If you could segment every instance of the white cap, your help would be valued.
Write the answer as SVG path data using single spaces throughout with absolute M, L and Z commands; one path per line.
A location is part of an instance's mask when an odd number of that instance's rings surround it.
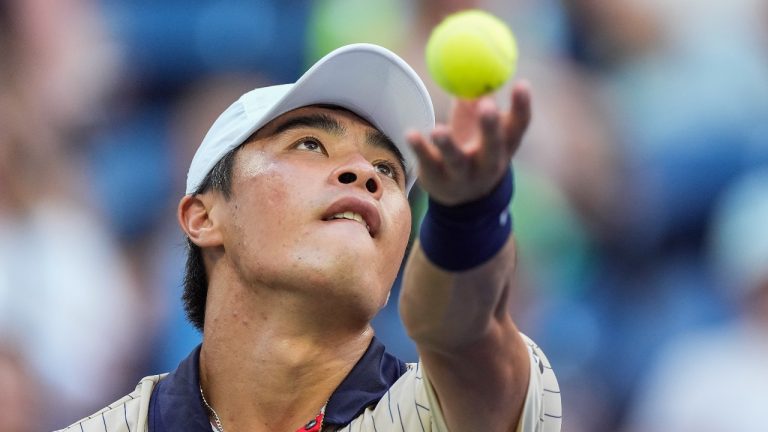
M 207 133 L 196 153 L 188 170 L 186 194 L 194 193 L 210 171 L 223 156 L 240 145 L 255 132 L 270 121 L 287 112 L 301 107 L 318 104 L 332 104 L 348 109 L 366 120 L 392 140 L 404 157 L 408 192 L 415 181 L 417 162 L 415 155 L 405 139 L 405 131 L 412 128 L 425 134 L 435 128 L 434 110 L 426 87 L 413 69 L 403 60 L 389 50 L 370 44 L 353 44 L 336 49 L 318 61 L 294 83 L 255 89 L 244 94 L 221 114 Z

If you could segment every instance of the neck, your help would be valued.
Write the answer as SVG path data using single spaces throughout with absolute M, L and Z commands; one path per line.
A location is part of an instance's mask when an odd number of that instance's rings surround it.
M 200 380 L 208 401 L 218 414 L 226 430 L 273 431 L 293 431 L 315 417 L 334 391 L 365 351 L 370 343 L 373 333 L 369 325 L 343 327 L 311 312 L 312 306 L 287 294 L 268 290 L 255 290 L 232 284 L 223 289 L 211 289 L 207 300 L 204 339 L 200 357 Z

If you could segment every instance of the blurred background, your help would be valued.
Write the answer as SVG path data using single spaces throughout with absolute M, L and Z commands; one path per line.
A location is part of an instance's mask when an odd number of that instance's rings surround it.
M 535 109 L 533 125 L 515 162 L 517 191 L 512 205 L 520 251 L 520 289 L 512 309 L 520 328 L 545 349 L 563 388 L 564 432 L 764 431 L 768 422 L 768 160 L 768 4 L 763 0 L 508 0 L 500 1 L 208 0 L 5 0 L 0 3 L 0 405 L 0 432 L 47 431 L 65 426 L 129 392 L 142 376 L 171 370 L 201 340 L 185 320 L 180 301 L 184 244 L 174 216 L 192 154 L 215 117 L 242 93 L 257 86 L 294 81 L 314 60 L 340 44 L 372 41 L 394 50 L 413 65 L 429 85 L 440 120 L 446 116 L 450 98 L 427 76 L 422 55 L 429 32 L 447 13 L 471 7 L 485 8 L 508 22 L 517 36 L 521 56 L 517 76 L 532 82 Z M 410 362 L 417 357 L 397 317 L 397 294 L 374 323 L 391 352 Z M 424 195 L 416 189 L 411 198 L 417 221 L 424 209 Z

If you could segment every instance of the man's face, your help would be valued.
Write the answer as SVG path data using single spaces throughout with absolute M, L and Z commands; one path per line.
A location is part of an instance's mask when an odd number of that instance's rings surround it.
M 410 231 L 411 217 L 405 190 L 406 179 L 403 167 L 394 147 L 385 136 L 357 116 L 344 110 L 322 107 L 304 107 L 282 115 L 265 126 L 237 154 L 234 164 L 231 198 L 220 197 L 224 251 L 238 275 L 246 285 L 308 293 L 319 302 L 330 301 L 340 308 L 348 307 L 370 318 L 385 302 L 402 260 Z

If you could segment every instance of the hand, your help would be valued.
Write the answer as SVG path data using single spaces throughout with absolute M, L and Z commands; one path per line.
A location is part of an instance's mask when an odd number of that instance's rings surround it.
M 421 187 L 436 201 L 444 205 L 459 205 L 479 199 L 491 192 L 505 174 L 527 128 L 531 117 L 530 89 L 527 83 L 521 82 L 515 85 L 511 93 L 512 104 L 509 112 L 501 113 L 491 96 L 472 101 L 459 100 L 454 103 L 449 125 L 438 124 L 427 139 L 418 132 L 412 131 L 407 134 L 407 139 L 412 146 L 419 160 L 419 179 Z

